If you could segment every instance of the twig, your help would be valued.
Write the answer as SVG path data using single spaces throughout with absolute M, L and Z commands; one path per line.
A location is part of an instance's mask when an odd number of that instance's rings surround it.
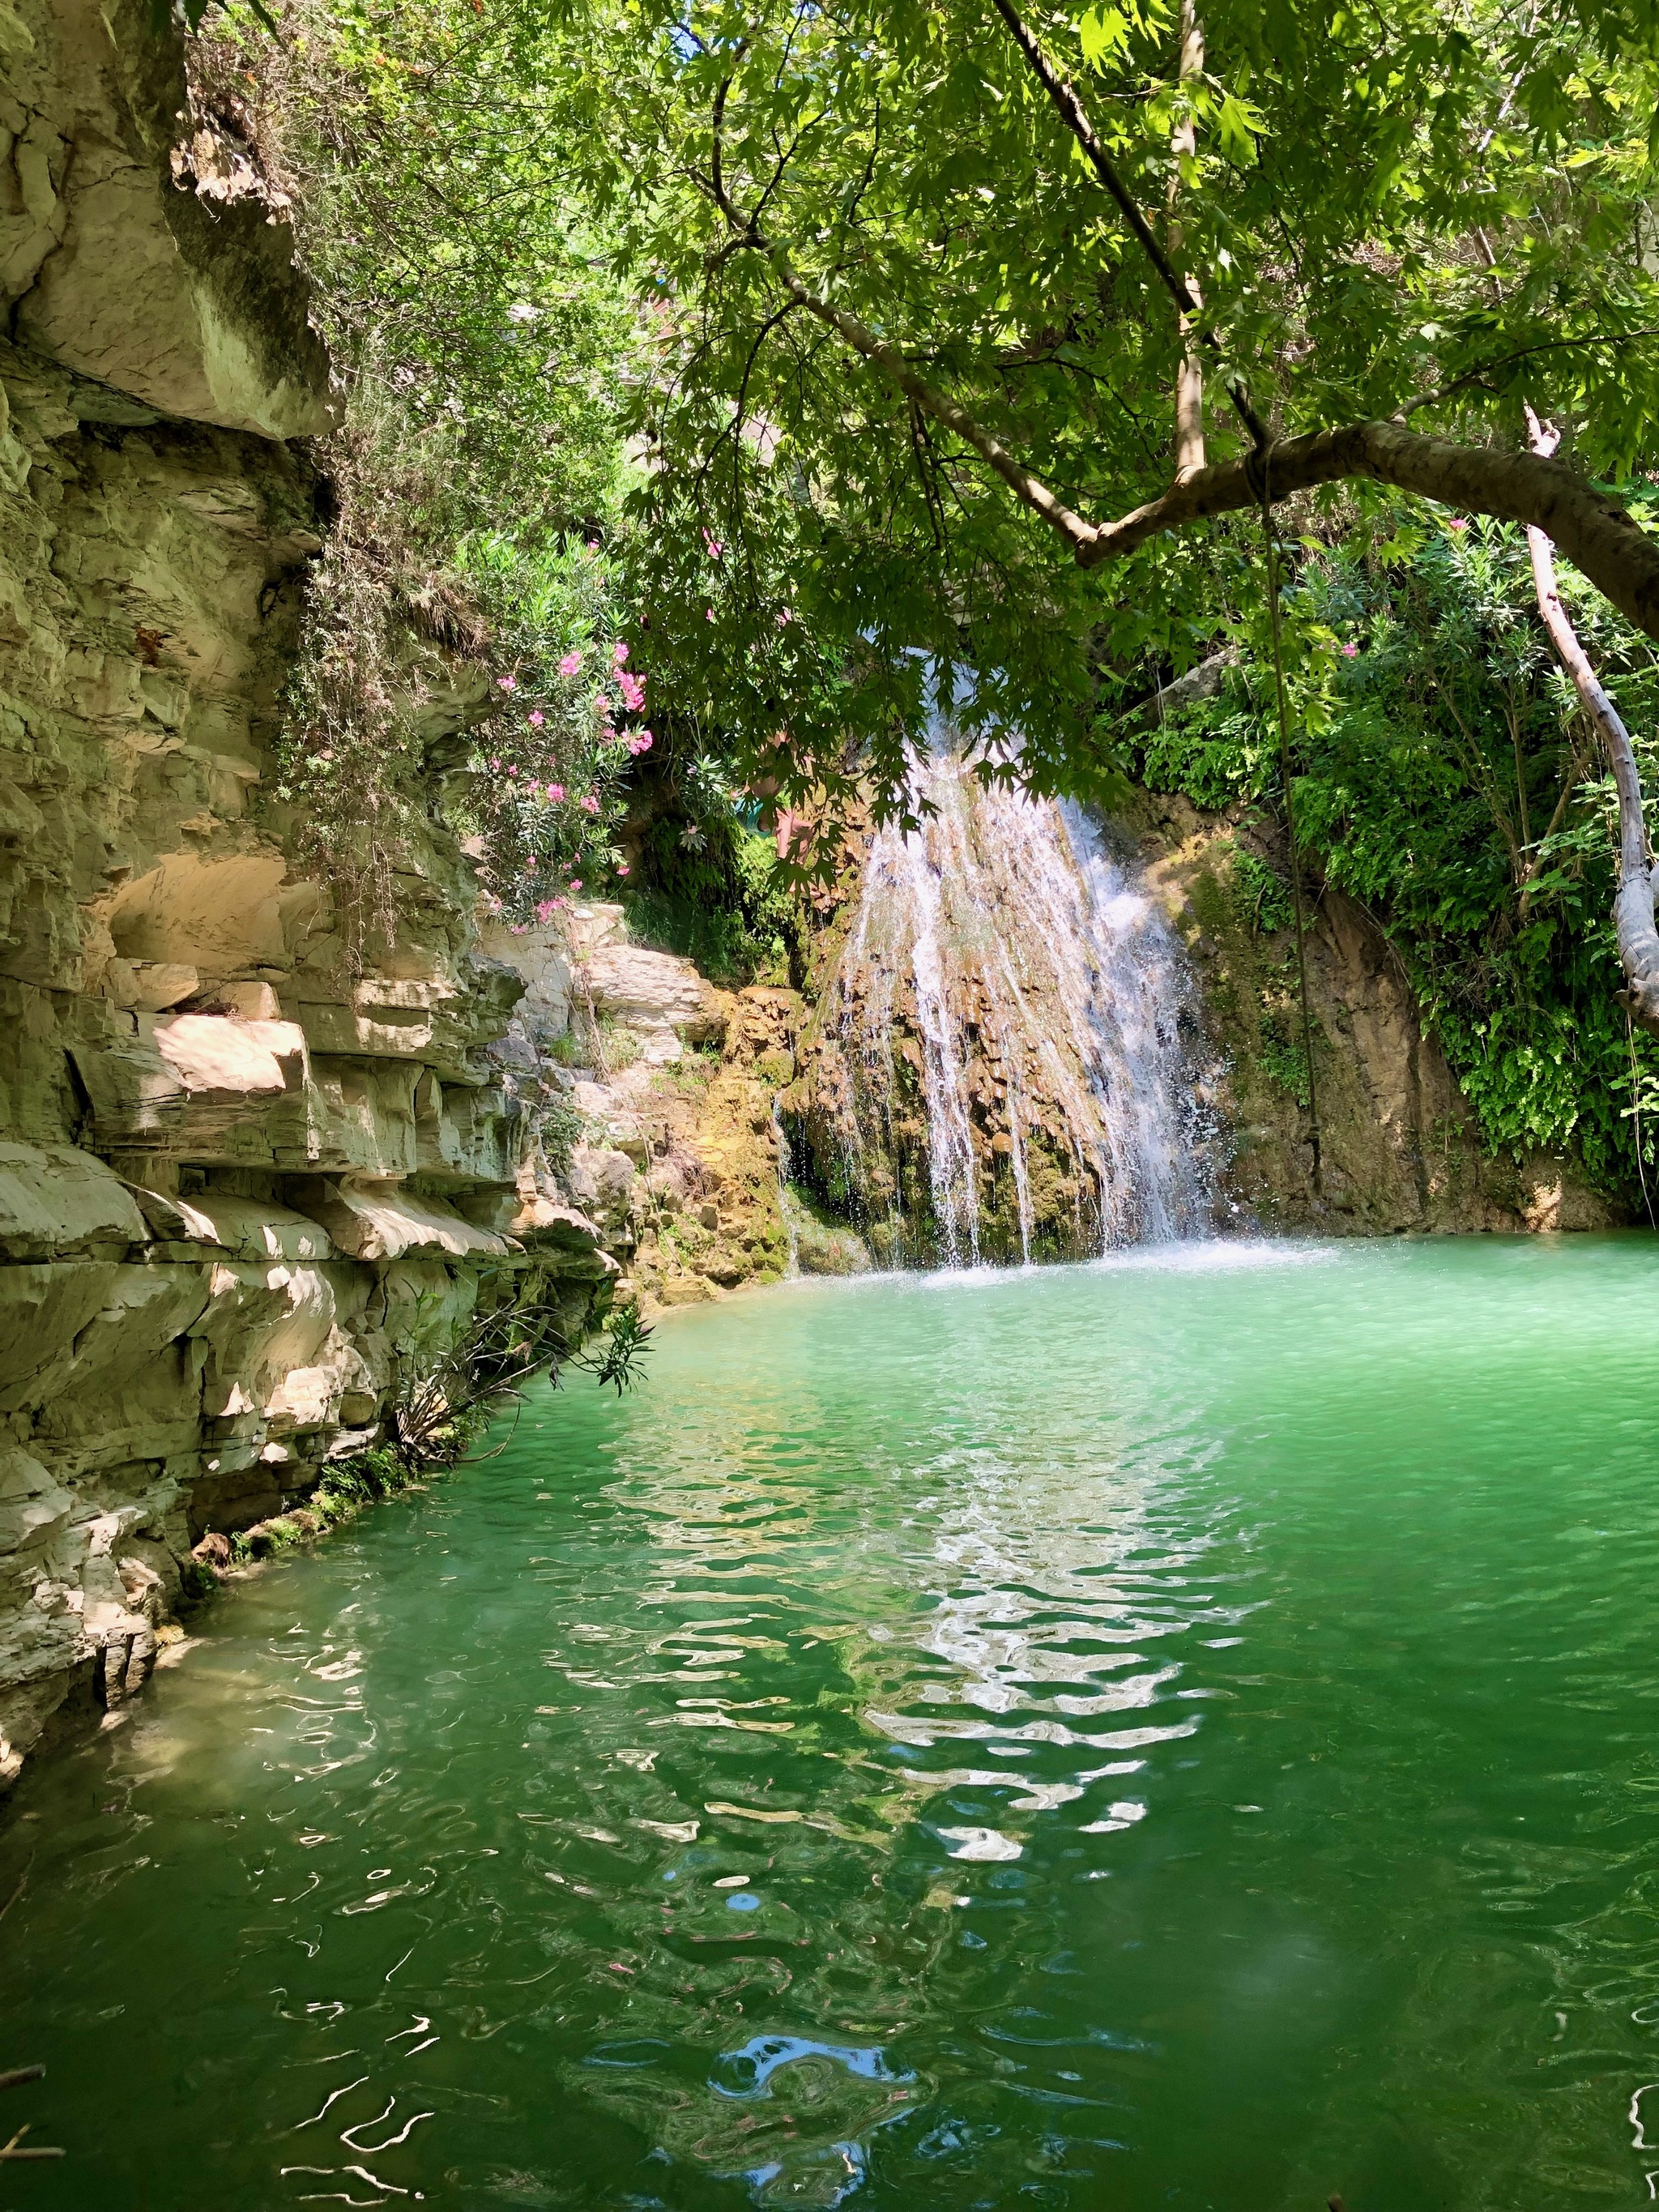
M 1540 343 L 1479 364 L 1449 383 L 1403 404 L 1389 419 L 1402 423 L 1418 411 L 1432 405 L 1473 384 L 1479 383 L 1491 373 L 1544 353 L 1575 348 L 1617 347 L 1659 335 L 1659 325 L 1611 336 L 1570 337 Z
M 1223 387 L 1257 453 L 1267 447 L 1270 435 L 1252 404 L 1241 376 L 1225 368 L 1222 343 L 1213 327 L 1205 319 L 1200 302 L 1188 281 L 1173 268 L 1133 198 L 1121 180 L 1085 113 L 1068 78 L 1053 64 L 1037 36 L 1026 25 L 1010 0 L 993 1 L 1029 65 L 1111 198 L 1176 307 L 1221 368 Z

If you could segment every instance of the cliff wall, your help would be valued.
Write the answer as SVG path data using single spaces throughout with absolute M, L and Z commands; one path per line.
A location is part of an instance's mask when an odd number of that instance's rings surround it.
M 298 635 L 307 565 L 323 544 L 326 495 L 303 441 L 331 425 L 329 371 L 284 221 L 228 122 L 195 105 L 179 47 L 151 34 L 140 0 L 0 4 L 0 1783 L 66 1704 L 118 1703 L 143 1679 L 203 1536 L 250 1526 L 310 1490 L 326 1461 L 375 1438 L 411 1375 L 454 1337 L 472 1310 L 532 1285 L 575 1337 L 604 1310 L 619 1263 L 551 1174 L 540 1139 L 545 1085 L 490 1055 L 524 986 L 472 945 L 472 874 L 436 814 L 400 865 L 398 929 L 371 962 L 347 942 L 325 884 L 295 865 L 270 790 L 281 689 Z M 423 647 L 410 656 L 434 771 L 482 695 L 483 678 Z
M 1626 1217 L 1617 1201 L 1592 1188 L 1569 1159 L 1534 1151 L 1520 1158 L 1490 1154 L 1439 1044 L 1424 1031 L 1408 979 L 1376 921 L 1340 891 L 1310 887 L 1307 952 L 1320 1141 L 1317 1174 L 1306 1106 L 1294 937 L 1285 912 L 1265 912 L 1259 900 L 1265 872 L 1282 884 L 1288 869 L 1282 839 L 1267 820 L 1203 814 L 1183 798 L 1142 793 L 1121 825 L 1186 945 L 1200 985 L 1206 1036 L 1221 1057 L 1212 1106 L 1227 1134 L 1221 1184 L 1224 1213 L 1270 1228 L 1332 1234 L 1580 1231 L 1615 1227 Z

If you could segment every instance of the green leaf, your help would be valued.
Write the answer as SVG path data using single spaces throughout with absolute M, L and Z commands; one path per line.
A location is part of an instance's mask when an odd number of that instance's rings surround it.
M 1127 51 L 1130 28 L 1126 16 L 1116 8 L 1107 7 L 1103 9 L 1091 8 L 1079 21 L 1079 30 L 1085 60 L 1092 69 L 1100 70 Z

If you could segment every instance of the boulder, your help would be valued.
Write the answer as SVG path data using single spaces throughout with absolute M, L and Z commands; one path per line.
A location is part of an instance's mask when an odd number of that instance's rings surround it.
M 596 951 L 578 972 L 579 988 L 584 982 L 597 1014 L 631 1030 L 641 1040 L 642 1058 L 650 1064 L 669 1064 L 680 1058 L 683 1043 L 719 1042 L 724 1037 L 727 1018 L 720 996 L 689 960 L 629 945 L 609 944 Z
M 134 1196 L 102 1161 L 67 1144 L 40 1146 L 0 1142 L 0 1256 L 15 1261 L 85 1253 L 94 1247 L 125 1246 L 146 1242 L 150 1232 Z

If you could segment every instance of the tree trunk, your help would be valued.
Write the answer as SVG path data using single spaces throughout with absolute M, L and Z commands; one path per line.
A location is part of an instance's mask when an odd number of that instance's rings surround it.
M 1613 911 L 1619 951 L 1627 987 L 1619 999 L 1636 1024 L 1659 1036 L 1659 930 L 1655 927 L 1655 877 L 1636 758 L 1628 731 L 1591 665 L 1559 595 L 1551 538 L 1540 528 L 1529 525 L 1527 534 L 1540 612 L 1558 656 L 1571 680 L 1585 716 L 1597 733 L 1614 778 L 1619 800 L 1620 860 L 1619 885 Z M 1528 407 L 1528 420 L 1534 453 L 1547 459 L 1553 456 L 1560 434 L 1540 422 Z
M 1177 320 L 1184 349 L 1177 374 L 1175 408 L 1175 480 L 1181 483 L 1203 469 L 1206 464 L 1203 402 L 1203 375 L 1194 317 L 1203 306 L 1196 279 L 1188 271 L 1185 277 L 1194 312 L 1180 311 Z M 1181 123 L 1172 135 L 1171 149 L 1176 163 L 1170 181 L 1168 238 L 1170 263 L 1179 270 L 1183 258 L 1184 237 L 1175 210 L 1180 191 L 1180 161 L 1182 156 L 1195 157 L 1197 143 L 1194 126 L 1190 117 Z M 1203 74 L 1205 52 L 1203 29 L 1196 15 L 1194 0 L 1182 0 L 1180 19 L 1181 40 L 1177 74 L 1183 80 Z

